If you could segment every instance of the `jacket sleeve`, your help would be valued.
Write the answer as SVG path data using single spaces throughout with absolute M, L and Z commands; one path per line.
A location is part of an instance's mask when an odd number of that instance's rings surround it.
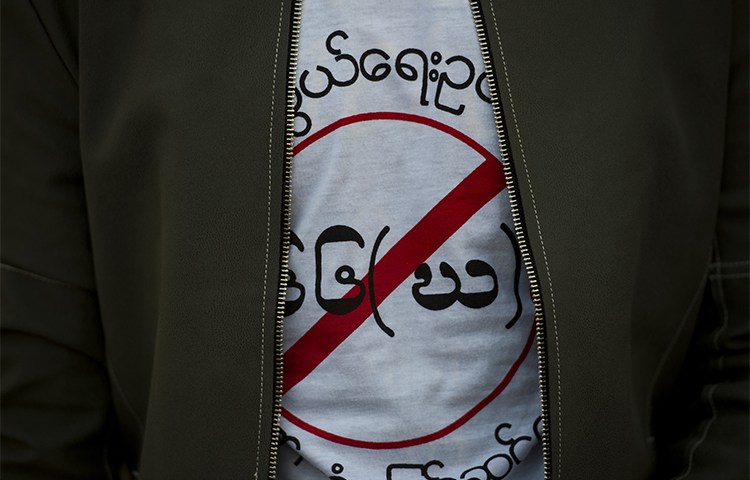
M 76 17 L 76 2 L 2 1 L 2 222 L 1 229 L 2 365 L 1 398 L 3 408 L 1 454 L 3 479 L 108 478 L 105 441 L 111 422 L 111 401 L 104 358 L 103 337 L 96 294 L 78 137 L 78 111 Z
M 679 480 L 747 480 L 750 476 L 749 452 L 750 408 L 750 316 L 749 312 L 750 274 L 749 208 L 750 192 L 748 188 L 750 157 L 748 142 L 748 1 L 733 1 L 733 27 L 729 78 L 722 182 L 715 234 L 713 260 L 709 267 L 704 297 L 678 390 L 671 400 L 675 414 L 669 425 L 671 443 L 664 448 L 660 478 Z

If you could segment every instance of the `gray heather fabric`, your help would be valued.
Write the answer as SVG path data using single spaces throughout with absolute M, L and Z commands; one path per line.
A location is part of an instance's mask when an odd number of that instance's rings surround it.
M 291 248 L 290 268 L 294 279 L 287 293 L 284 372 L 286 377 L 281 426 L 284 432 L 280 470 L 281 480 L 324 479 L 332 475 L 354 480 L 421 478 L 426 475 L 454 478 L 472 476 L 528 480 L 542 478 L 542 456 L 538 441 L 540 412 L 534 318 L 528 280 L 517 246 L 501 162 L 499 144 L 476 30 L 469 6 L 464 0 L 400 2 L 359 2 L 354 10 L 341 1 L 304 0 L 297 74 L 296 147 L 292 172 L 292 231 L 297 243 Z

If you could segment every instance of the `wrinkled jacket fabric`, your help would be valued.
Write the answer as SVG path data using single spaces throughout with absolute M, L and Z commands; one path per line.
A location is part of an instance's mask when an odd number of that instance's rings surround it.
M 243 2 L 55 2 L 7 0 L 2 11 L 2 469 L 4 479 L 50 478 L 267 479 L 273 460 L 273 380 L 281 371 L 277 356 L 283 171 L 289 78 L 290 1 Z M 549 476 L 555 479 L 744 479 L 748 473 L 748 9 L 747 1 L 621 3 L 596 1 L 552 2 L 480 1 L 508 136 L 524 231 L 540 287 L 549 423 Z

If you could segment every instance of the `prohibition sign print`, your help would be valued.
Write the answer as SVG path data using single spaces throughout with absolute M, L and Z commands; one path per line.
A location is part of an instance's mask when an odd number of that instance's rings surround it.
M 361 282 L 367 286 L 370 302 L 361 302 L 357 308 L 343 316 L 325 312 L 284 354 L 284 373 L 283 394 L 287 393 L 301 383 L 356 331 L 374 313 L 376 308 L 482 208 L 505 189 L 506 185 L 501 161 L 476 141 L 454 128 L 427 117 L 399 112 L 371 112 L 344 117 L 314 133 L 297 144 L 294 149 L 295 157 L 317 141 L 344 127 L 375 121 L 394 121 L 423 126 L 449 136 L 471 149 L 482 158 L 481 163 L 443 197 L 375 263 L 369 274 L 362 277 Z M 499 375 L 496 387 L 466 411 L 460 412 L 452 422 L 425 435 L 389 441 L 370 441 L 337 434 L 309 423 L 285 407 L 281 410 L 283 417 L 293 424 L 315 435 L 333 442 L 354 447 L 374 449 L 392 449 L 423 444 L 440 438 L 461 427 L 503 392 L 530 351 L 534 341 L 534 329 L 532 325 L 517 357 L 508 366 L 505 375 Z M 342 298 L 353 298 L 362 293 L 360 289 L 353 287 Z

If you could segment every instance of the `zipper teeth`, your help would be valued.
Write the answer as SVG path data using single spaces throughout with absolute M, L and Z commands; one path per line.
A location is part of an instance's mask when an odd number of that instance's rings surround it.
M 542 300 L 536 270 L 532 260 L 523 223 L 517 190 L 515 173 L 512 166 L 504 115 L 501 108 L 495 73 L 491 59 L 489 43 L 479 0 L 470 0 L 471 8 L 478 37 L 488 85 L 503 164 L 504 173 L 514 227 L 524 265 L 529 278 L 531 295 L 535 310 L 535 324 L 537 340 L 538 365 L 542 422 L 542 448 L 544 468 L 544 479 L 551 479 L 551 450 L 549 430 L 549 413 L 546 346 L 546 335 L 543 319 Z
M 288 285 L 289 271 L 292 188 L 292 165 L 294 142 L 294 125 L 295 87 L 301 17 L 301 0 L 292 0 L 292 14 L 289 47 L 285 110 L 285 146 L 283 170 L 282 221 L 282 234 L 280 272 L 280 277 L 276 308 L 274 331 L 274 385 L 273 414 L 271 432 L 272 439 L 270 448 L 268 478 L 275 479 L 277 472 L 277 462 L 280 434 L 280 423 L 283 389 L 283 356 L 284 352 L 283 333 L 283 326 L 285 307 L 285 299 Z

